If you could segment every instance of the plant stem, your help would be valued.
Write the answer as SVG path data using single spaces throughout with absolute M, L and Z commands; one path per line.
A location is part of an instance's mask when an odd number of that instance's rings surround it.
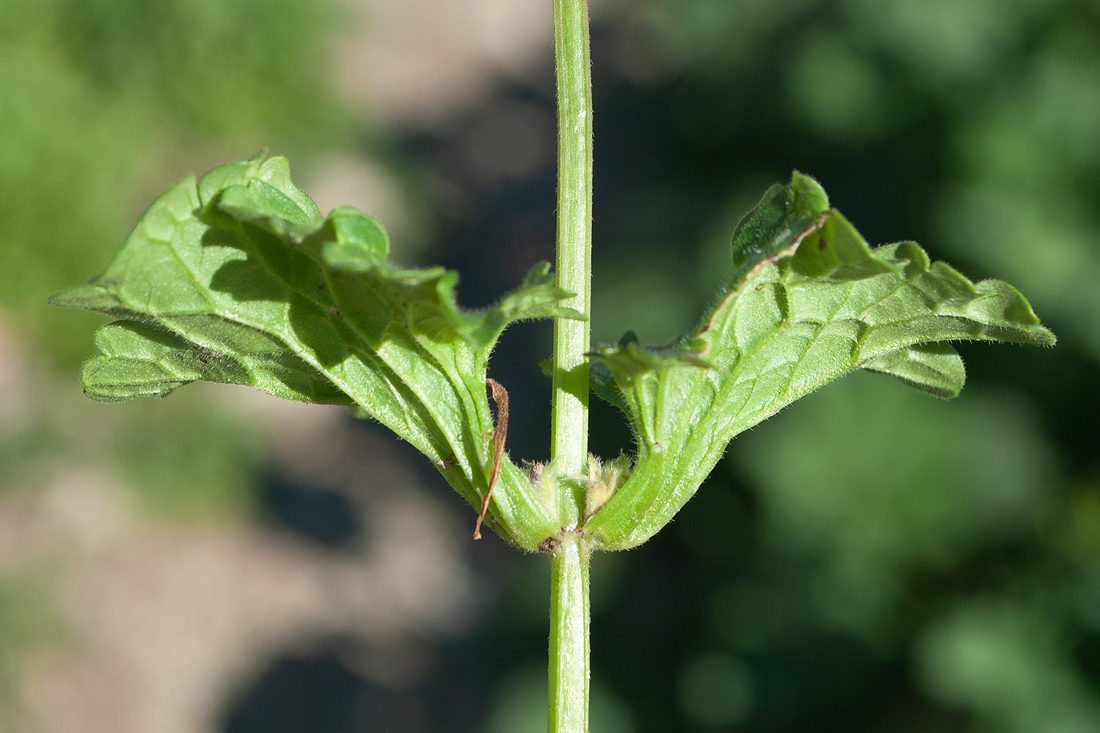
M 589 580 L 589 550 L 581 537 L 573 535 L 567 536 L 551 555 L 552 578 L 551 589 L 551 617 L 549 681 L 549 733 L 588 733 L 590 647 L 589 640 L 590 605 Z
M 557 285 L 575 295 L 565 304 L 586 315 L 584 321 L 556 319 L 554 337 L 552 439 L 552 468 L 560 478 L 584 475 L 587 463 L 589 372 L 585 355 L 590 349 L 590 302 L 593 141 L 588 7 L 587 0 L 554 0 L 555 50 L 558 93 L 558 166 Z M 549 649 L 549 733 L 588 733 L 590 664 L 589 643 L 589 548 L 581 535 L 564 531 L 560 544 L 551 552 L 551 625 Z M 558 515 L 563 529 L 577 528 L 583 516 L 584 497 L 573 481 L 559 481 Z
M 558 286 L 574 294 L 573 300 L 562 303 L 590 316 L 592 189 L 592 110 L 588 13 L 587 0 L 554 0 L 556 68 L 558 92 L 558 209 L 556 270 Z M 589 374 L 585 354 L 590 349 L 590 322 L 560 319 L 555 320 L 553 386 L 552 458 L 558 476 L 583 475 L 587 466 Z M 577 501 L 560 501 L 563 525 L 570 526 L 579 521 Z

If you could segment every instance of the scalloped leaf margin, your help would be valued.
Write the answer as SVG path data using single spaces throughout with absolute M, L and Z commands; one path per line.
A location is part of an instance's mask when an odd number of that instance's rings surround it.
M 830 207 L 824 189 L 810 177 L 795 172 L 788 186 L 774 186 L 738 226 L 733 236 L 734 275 L 724 297 L 693 336 L 669 347 L 643 348 L 631 339 L 592 354 L 595 392 L 624 410 L 636 438 L 637 457 L 632 472 L 610 500 L 584 526 L 597 548 L 624 549 L 641 544 L 667 523 L 700 486 L 734 436 L 768 418 L 788 404 L 852 370 L 863 369 L 889 374 L 912 386 L 942 398 L 956 395 L 966 379 L 962 361 L 948 341 L 980 340 L 1051 346 L 1055 336 L 1041 325 L 1025 298 L 1009 284 L 991 279 L 974 284 L 944 262 L 931 262 L 920 246 L 908 241 L 872 249 L 843 215 Z
M 119 319 L 96 332 L 99 353 L 82 367 L 86 395 L 105 402 L 167 393 L 198 380 L 249 385 L 289 400 L 345 405 L 384 424 L 428 456 L 457 491 L 475 508 L 487 490 L 492 458 L 492 418 L 485 389 L 487 362 L 499 335 L 508 324 L 523 319 L 584 316 L 562 305 L 572 295 L 556 287 L 545 262 L 532 269 L 521 287 L 487 310 L 460 309 L 455 300 L 456 274 L 442 268 L 404 269 L 389 262 L 389 239 L 380 222 L 350 207 L 339 207 L 324 218 L 311 199 L 292 183 L 286 159 L 261 155 L 251 160 L 223 165 L 200 177 L 186 177 L 152 205 L 105 271 L 89 283 L 56 293 L 49 301 L 55 305 L 103 312 Z M 509 542 L 525 550 L 535 550 L 559 528 L 526 475 L 506 457 L 486 521 Z

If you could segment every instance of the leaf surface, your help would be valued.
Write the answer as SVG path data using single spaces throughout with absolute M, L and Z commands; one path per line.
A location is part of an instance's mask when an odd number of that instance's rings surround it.
M 309 197 L 293 185 L 285 158 L 261 158 L 220 166 L 200 178 L 185 178 L 154 203 L 106 270 L 90 283 L 63 291 L 50 298 L 55 305 L 101 311 L 120 319 L 99 329 L 95 341 L 101 353 L 86 363 L 81 376 L 89 398 L 112 401 L 166 393 L 197 380 L 250 385 L 280 397 L 309 402 L 348 405 L 392 429 L 427 455 L 456 489 L 475 507 L 487 489 L 492 459 L 492 418 L 484 385 L 489 354 L 505 326 L 520 319 L 581 316 L 559 304 L 570 295 L 554 286 L 546 263 L 535 267 L 521 287 L 490 308 L 473 312 L 459 307 L 454 296 L 457 275 L 442 268 L 402 269 L 389 261 L 388 235 L 375 219 L 344 206 L 323 217 Z M 506 456 L 486 521 L 508 541 L 524 549 L 534 550 L 558 528 L 526 476 Z
M 845 218 L 830 206 L 819 184 L 797 172 L 788 187 L 773 187 L 738 226 L 733 238 L 734 275 L 722 300 L 690 339 L 663 349 L 643 348 L 629 340 L 593 354 L 596 392 L 624 409 L 637 439 L 637 461 L 629 478 L 585 527 L 600 546 L 619 550 L 643 542 L 671 519 L 704 480 L 734 436 L 767 418 L 799 398 L 856 368 L 883 372 L 936 396 L 951 397 L 960 390 L 966 377 L 961 360 L 947 341 L 967 339 L 1053 345 L 1055 337 L 1041 325 L 1025 299 L 1011 285 L 993 280 L 972 283 L 948 265 L 931 261 L 916 243 L 904 242 L 872 249 Z

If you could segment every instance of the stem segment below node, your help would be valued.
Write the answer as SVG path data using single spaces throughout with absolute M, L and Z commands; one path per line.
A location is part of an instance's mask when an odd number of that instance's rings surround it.
M 549 682 L 549 733 L 588 733 L 590 672 L 590 651 L 589 634 L 590 612 L 589 567 L 590 554 L 581 537 L 569 536 L 551 554 L 552 582 Z

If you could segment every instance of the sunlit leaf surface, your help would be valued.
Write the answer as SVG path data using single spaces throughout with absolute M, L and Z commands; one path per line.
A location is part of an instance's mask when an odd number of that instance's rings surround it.
M 824 192 L 814 180 L 796 173 L 788 187 L 774 186 L 740 224 L 733 237 L 734 275 L 724 298 L 691 338 L 662 349 L 645 349 L 630 341 L 596 352 L 598 392 L 624 409 L 636 433 L 637 461 L 632 475 L 587 527 L 606 547 L 629 547 L 642 542 L 664 525 L 698 488 L 734 436 L 780 411 L 783 407 L 849 371 L 861 368 L 887 373 L 932 394 L 949 397 L 961 390 L 965 376 L 960 358 L 946 341 L 969 339 L 1051 345 L 1055 337 L 1041 325 L 1025 299 L 1011 285 L 993 280 L 972 283 L 945 263 L 931 261 L 916 243 L 906 242 L 871 248 L 842 214 L 830 208 Z
M 469 503 L 478 505 L 486 489 L 492 453 L 488 437 L 494 428 L 484 384 L 488 355 L 503 329 L 515 320 L 578 315 L 557 305 L 567 294 L 553 286 L 546 265 L 535 266 L 523 286 L 487 310 L 465 311 L 455 301 L 456 274 L 440 268 L 407 271 L 388 262 L 388 237 L 377 220 L 344 206 L 323 217 L 311 200 L 291 183 L 286 159 L 276 157 L 229 164 L 178 183 L 152 206 L 104 273 L 89 283 L 54 295 L 53 304 L 104 312 L 121 319 L 100 329 L 95 340 L 102 354 L 87 361 L 81 375 L 89 397 L 109 401 L 166 393 L 197 380 L 251 385 L 277 396 L 301 401 L 347 405 L 389 427 L 428 456 Z M 556 528 L 521 471 L 506 459 L 488 521 L 515 544 L 532 550 Z

